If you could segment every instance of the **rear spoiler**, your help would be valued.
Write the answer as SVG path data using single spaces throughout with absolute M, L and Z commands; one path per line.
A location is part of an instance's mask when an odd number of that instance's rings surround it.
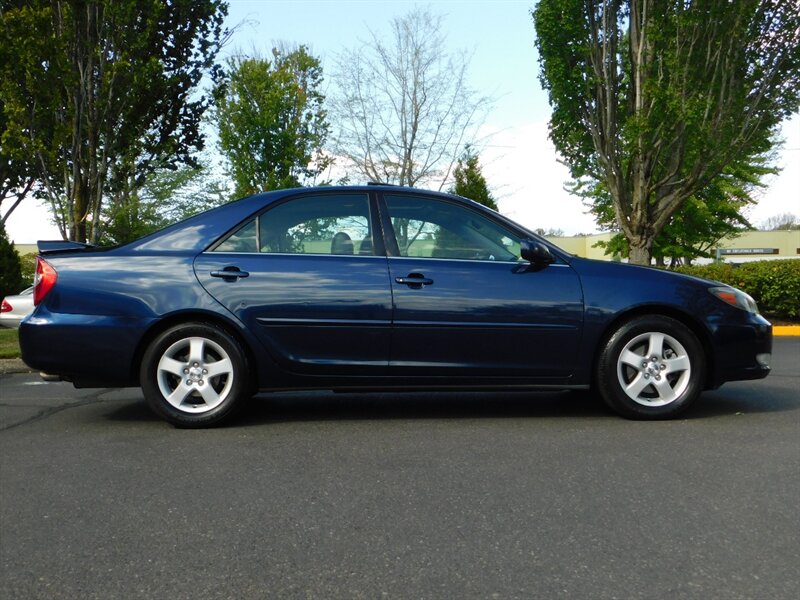
M 92 244 L 83 243 L 71 241 L 57 240 L 39 240 L 37 243 L 39 253 L 43 254 L 68 251 L 83 251 L 96 248 L 96 246 Z

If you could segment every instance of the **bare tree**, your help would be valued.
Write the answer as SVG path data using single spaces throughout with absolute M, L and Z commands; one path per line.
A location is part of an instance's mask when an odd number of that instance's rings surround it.
M 793 214 L 786 212 L 768 218 L 761 226 L 761 230 L 768 231 L 791 230 L 800 229 L 800 218 Z
M 331 96 L 331 121 L 338 130 L 333 151 L 347 161 L 352 172 L 371 181 L 413 186 L 421 184 L 436 185 L 442 190 L 450 178 L 453 167 L 465 143 L 471 142 L 491 105 L 491 99 L 472 90 L 467 84 L 468 58 L 463 52 L 453 55 L 447 52 L 442 27 L 443 16 L 431 14 L 427 9 L 416 8 L 407 14 L 392 20 L 390 34 L 385 36 L 372 32 L 370 40 L 339 55 L 334 74 L 336 89 Z

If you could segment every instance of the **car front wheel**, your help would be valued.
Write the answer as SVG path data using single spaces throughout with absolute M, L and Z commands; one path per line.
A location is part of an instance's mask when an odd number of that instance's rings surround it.
M 705 357 L 701 344 L 693 332 L 679 321 L 665 316 L 641 316 L 623 323 L 608 339 L 601 351 L 597 366 L 596 380 L 602 397 L 611 408 L 623 416 L 638 419 L 657 419 L 673 417 L 687 408 L 698 396 L 702 390 L 705 373 Z
M 158 336 L 147 349 L 143 357 L 140 374 L 140 381 L 145 398 L 152 409 L 159 415 L 174 425 L 181 427 L 204 427 L 216 425 L 231 414 L 251 392 L 246 360 L 243 350 L 237 340 L 220 328 L 208 323 L 187 323 L 169 329 Z

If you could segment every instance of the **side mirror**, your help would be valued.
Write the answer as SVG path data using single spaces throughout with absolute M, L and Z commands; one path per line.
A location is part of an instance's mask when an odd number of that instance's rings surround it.
M 521 240 L 520 247 L 521 258 L 537 266 L 546 266 L 556 261 L 546 246 L 540 242 L 530 239 Z

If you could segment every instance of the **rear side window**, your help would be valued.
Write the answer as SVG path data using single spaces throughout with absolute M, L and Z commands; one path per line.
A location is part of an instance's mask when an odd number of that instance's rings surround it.
M 216 246 L 212 251 L 219 252 L 275 253 L 290 254 L 343 255 L 374 255 L 374 247 L 368 198 L 367 194 L 327 194 L 316 196 L 307 196 L 285 202 L 266 211 L 246 223 Z

